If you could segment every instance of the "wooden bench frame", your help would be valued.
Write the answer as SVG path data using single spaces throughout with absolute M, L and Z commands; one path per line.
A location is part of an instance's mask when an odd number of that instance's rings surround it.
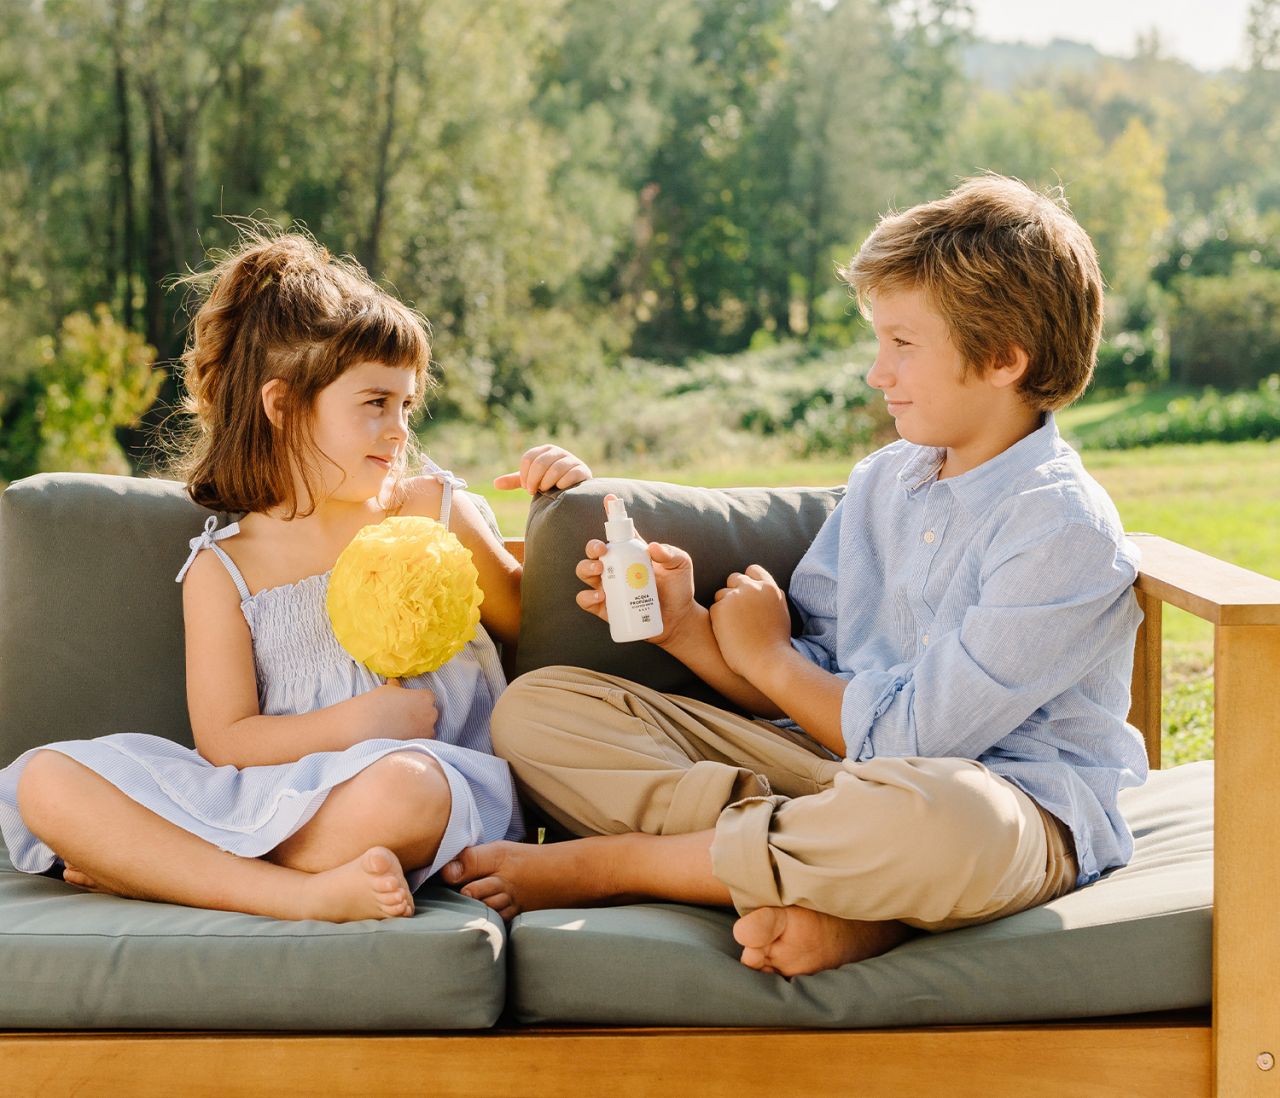
M 476 1033 L 283 1034 L 263 1033 L 6 1032 L 0 1035 L 0 1090 L 7 1094 L 132 1096 L 297 1094 L 332 1096 L 421 1091 L 462 1098 L 615 1096 L 710 1095 L 773 1098 L 843 1093 L 886 1097 L 1005 1098 L 1122 1096 L 1252 1098 L 1280 1095 L 1280 855 L 1280 583 L 1151 535 L 1134 535 L 1144 559 L 1135 590 L 1147 617 L 1137 639 L 1131 721 L 1143 732 L 1153 767 L 1160 765 L 1161 609 L 1168 602 L 1214 625 L 1216 849 L 1212 1011 L 1043 1024 L 848 1031 L 780 1030 L 503 1028 Z

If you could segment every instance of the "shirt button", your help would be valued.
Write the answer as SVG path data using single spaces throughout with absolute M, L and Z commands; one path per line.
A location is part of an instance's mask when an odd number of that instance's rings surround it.
M 928 633 L 925 633 L 922 637 L 922 642 L 926 647 L 929 643 L 930 638 Z
M 927 543 L 932 544 L 936 538 L 935 532 L 932 529 L 925 532 L 922 539 Z

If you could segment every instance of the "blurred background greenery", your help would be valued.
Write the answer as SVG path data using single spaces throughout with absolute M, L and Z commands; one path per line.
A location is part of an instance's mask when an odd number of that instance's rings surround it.
M 874 354 L 865 324 L 835 274 L 883 212 L 942 194 L 961 177 L 986 169 L 1061 188 L 1097 244 L 1109 288 L 1105 341 L 1089 398 L 1061 418 L 1133 527 L 1149 529 L 1277 575 L 1280 569 L 1280 40 L 1280 0 L 1250 0 L 1240 65 L 1209 73 L 1168 54 L 1154 30 L 1122 58 L 1071 41 L 1032 46 L 979 40 L 969 0 L 27 0 L 0 0 L 0 483 L 44 469 L 153 473 L 180 394 L 174 368 L 190 313 L 172 280 L 234 241 L 246 218 L 306 229 L 334 251 L 353 253 L 377 279 L 429 316 L 442 385 L 420 429 L 426 450 L 481 483 L 533 441 L 552 438 L 581 452 L 599 471 L 710 483 L 838 482 L 856 456 L 893 437 L 892 424 L 863 378 Z M 1192 679 L 1207 663 L 1205 640 L 1180 633 Z M 499 502 L 505 530 L 519 533 L 523 504 Z

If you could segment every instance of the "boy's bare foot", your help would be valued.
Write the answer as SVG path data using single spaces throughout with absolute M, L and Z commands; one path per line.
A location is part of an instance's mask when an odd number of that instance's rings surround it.
M 409 916 L 414 913 L 413 899 L 400 863 L 395 854 L 385 847 L 377 846 L 342 866 L 313 875 L 305 882 L 298 912 L 293 918 L 339 922 Z
M 912 929 L 899 922 L 858 922 L 796 906 L 759 908 L 740 918 L 733 928 L 734 938 L 744 947 L 741 958 L 743 964 L 760 971 L 789 976 L 815 973 L 872 957 L 887 952 L 913 935 Z
M 63 878 L 65 882 L 90 891 L 112 894 L 112 890 L 101 884 L 89 875 L 70 863 L 64 863 Z
M 507 920 L 524 911 L 587 905 L 614 897 L 612 887 L 603 870 L 604 860 L 590 856 L 599 839 L 586 839 L 545 845 L 498 841 L 466 849 L 442 870 L 443 880 L 454 885 L 462 885 L 462 894 L 481 901 Z

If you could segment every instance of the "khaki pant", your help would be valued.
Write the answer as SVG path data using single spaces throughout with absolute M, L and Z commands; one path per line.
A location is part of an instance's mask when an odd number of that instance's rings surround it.
M 638 832 L 660 835 L 713 829 L 712 872 L 727 886 L 740 913 L 764 906 L 798 905 L 849 919 L 873 921 L 896 919 L 932 931 L 991 920 L 1050 900 L 1074 888 L 1077 873 L 1072 844 L 1064 826 L 1013 785 L 974 760 L 959 758 L 878 758 L 863 762 L 836 759 L 808 737 L 685 698 L 662 694 L 622 679 L 572 667 L 550 667 L 525 675 L 501 694 L 491 732 L 496 752 L 509 761 L 526 797 L 576 836 Z

